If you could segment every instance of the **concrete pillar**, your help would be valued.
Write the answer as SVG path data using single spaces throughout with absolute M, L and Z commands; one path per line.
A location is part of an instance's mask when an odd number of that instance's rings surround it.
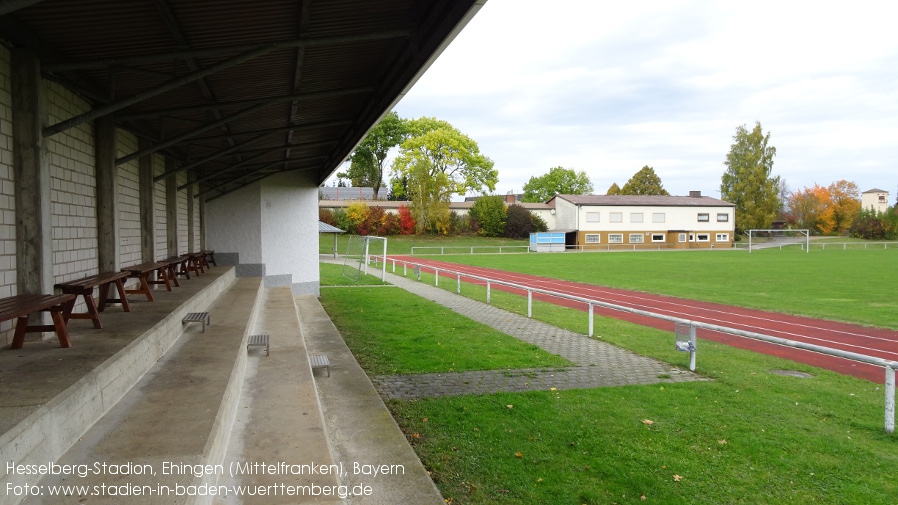
M 47 122 L 47 104 L 46 91 L 41 77 L 40 62 L 36 54 L 28 49 L 12 49 L 11 54 L 11 79 L 13 126 L 13 158 L 15 186 L 16 230 L 17 292 L 21 294 L 32 293 L 52 293 L 54 284 L 52 251 L 49 152 L 42 131 Z
M 141 236 L 141 254 L 142 262 L 148 262 L 155 261 L 155 250 L 156 238 L 154 217 L 155 213 L 155 185 L 153 180 L 154 176 L 154 155 L 150 154 L 139 158 L 139 189 Z M 151 142 L 141 139 L 139 145 L 141 150 L 149 146 Z
M 195 212 L 196 210 L 194 198 L 195 188 L 195 184 L 189 184 L 186 189 L 187 189 L 187 228 L 188 252 L 196 252 L 195 241 Z
M 200 218 L 200 227 L 199 231 L 200 235 L 200 250 L 206 250 L 206 205 L 205 196 L 200 196 L 198 199 Z
M 119 271 L 121 267 L 119 254 L 120 248 L 119 232 L 117 216 L 119 195 L 118 167 L 115 162 L 117 153 L 117 130 L 112 116 L 105 116 L 95 120 L 94 124 L 95 132 L 97 217 L 98 239 L 98 266 L 99 272 Z
M 169 177 L 166 181 L 167 244 L 167 257 L 179 256 L 178 247 L 178 216 L 177 193 L 177 177 Z M 176 168 L 176 162 L 166 157 L 166 162 L 165 171 L 168 172 Z

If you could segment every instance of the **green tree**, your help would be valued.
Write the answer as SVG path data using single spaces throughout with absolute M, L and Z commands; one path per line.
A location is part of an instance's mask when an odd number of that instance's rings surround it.
M 494 167 L 494 162 L 481 153 L 476 142 L 445 121 L 425 117 L 407 122 L 409 136 L 400 146 L 400 153 L 393 162 L 391 169 L 394 193 L 402 191 L 397 181 L 407 180 L 406 193 L 412 202 L 412 211 L 419 230 L 436 231 L 443 233 L 449 228 L 448 204 L 453 194 L 463 195 L 469 191 L 482 193 L 494 190 L 498 179 L 498 172 Z
M 727 168 L 722 177 L 721 184 L 721 198 L 735 205 L 735 225 L 738 230 L 758 228 L 769 228 L 774 220 L 781 205 L 779 200 L 780 176 L 772 177 L 773 159 L 776 154 L 776 148 L 768 145 L 771 133 L 763 134 L 761 125 L 758 121 L 752 131 L 748 131 L 744 125 L 738 127 L 734 136 L 734 141 L 724 163 Z
M 661 181 L 655 172 L 653 168 L 646 165 L 631 177 L 620 190 L 619 194 L 626 195 L 670 195 L 664 188 Z
M 578 172 L 558 166 L 549 169 L 549 172 L 539 177 L 531 177 L 523 187 L 524 193 L 523 202 L 546 202 L 557 194 L 571 194 L 575 195 L 593 193 L 593 185 L 585 171 Z
M 621 194 L 621 189 L 616 182 L 610 186 L 606 192 L 606 195 L 617 195 Z
M 511 238 L 528 238 L 530 233 L 536 231 L 534 225 L 533 214 L 521 205 L 517 204 L 512 204 L 506 208 L 506 215 L 505 236 Z
M 390 149 L 399 145 L 407 135 L 407 123 L 395 112 L 391 111 L 378 124 L 374 126 L 350 156 L 350 166 L 348 171 L 344 173 L 338 173 L 337 176 L 350 179 L 353 185 L 358 187 L 369 186 L 374 189 L 375 197 L 378 197 L 380 189 L 383 183 L 384 165 Z
M 471 218 L 476 224 L 478 229 L 478 234 L 490 237 L 497 237 L 505 235 L 506 219 L 506 209 L 504 201 L 500 196 L 483 196 L 476 201 L 473 205 L 470 212 Z

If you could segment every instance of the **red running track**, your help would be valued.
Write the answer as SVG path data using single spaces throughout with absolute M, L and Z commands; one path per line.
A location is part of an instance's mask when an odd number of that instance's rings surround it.
M 612 288 L 486 268 L 470 266 L 408 256 L 391 256 L 390 258 L 513 283 L 529 287 L 553 291 L 685 319 L 734 328 L 890 360 L 898 360 L 898 331 L 751 309 Z M 704 329 L 698 329 L 697 337 L 736 347 L 776 356 L 884 384 L 885 373 L 882 367 Z M 668 331 L 673 331 L 673 322 L 598 307 L 598 314 Z M 560 298 L 534 294 L 535 299 L 588 311 L 584 304 Z M 525 292 L 495 284 L 495 289 L 527 296 Z

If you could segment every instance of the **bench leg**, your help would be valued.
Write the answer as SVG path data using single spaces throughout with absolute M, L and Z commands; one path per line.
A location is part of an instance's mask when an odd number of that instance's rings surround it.
M 138 289 L 125 290 L 125 293 L 138 294 L 145 294 L 149 302 L 153 302 L 154 300 L 152 293 L 150 289 L 147 277 L 148 277 L 149 273 L 144 273 L 138 277 L 140 285 Z
M 59 307 L 52 307 L 50 310 L 56 333 L 61 347 L 66 348 L 72 347 L 67 331 L 67 327 L 65 319 L 62 314 Z M 99 318 L 97 318 L 96 323 L 99 323 Z
M 83 296 L 87 307 L 87 313 L 93 321 L 94 328 L 98 329 L 102 329 L 102 325 L 99 316 L 98 310 L 92 293 L 88 293 Z
M 11 349 L 20 349 L 23 347 L 25 336 L 27 330 L 28 324 L 28 316 L 18 317 L 14 336 L 13 341 L 11 345 Z

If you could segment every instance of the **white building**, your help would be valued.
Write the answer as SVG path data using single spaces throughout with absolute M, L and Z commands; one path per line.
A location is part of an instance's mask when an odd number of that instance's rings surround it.
M 872 210 L 878 212 L 886 212 L 889 205 L 889 193 L 884 190 L 874 188 L 863 192 L 861 200 L 862 209 L 867 210 Z
M 735 205 L 721 200 L 702 196 L 697 190 L 688 196 L 606 195 L 557 195 L 547 203 L 555 209 L 554 229 L 568 231 L 567 245 L 588 249 L 645 248 L 682 249 L 699 248 L 732 247 L 735 233 Z

